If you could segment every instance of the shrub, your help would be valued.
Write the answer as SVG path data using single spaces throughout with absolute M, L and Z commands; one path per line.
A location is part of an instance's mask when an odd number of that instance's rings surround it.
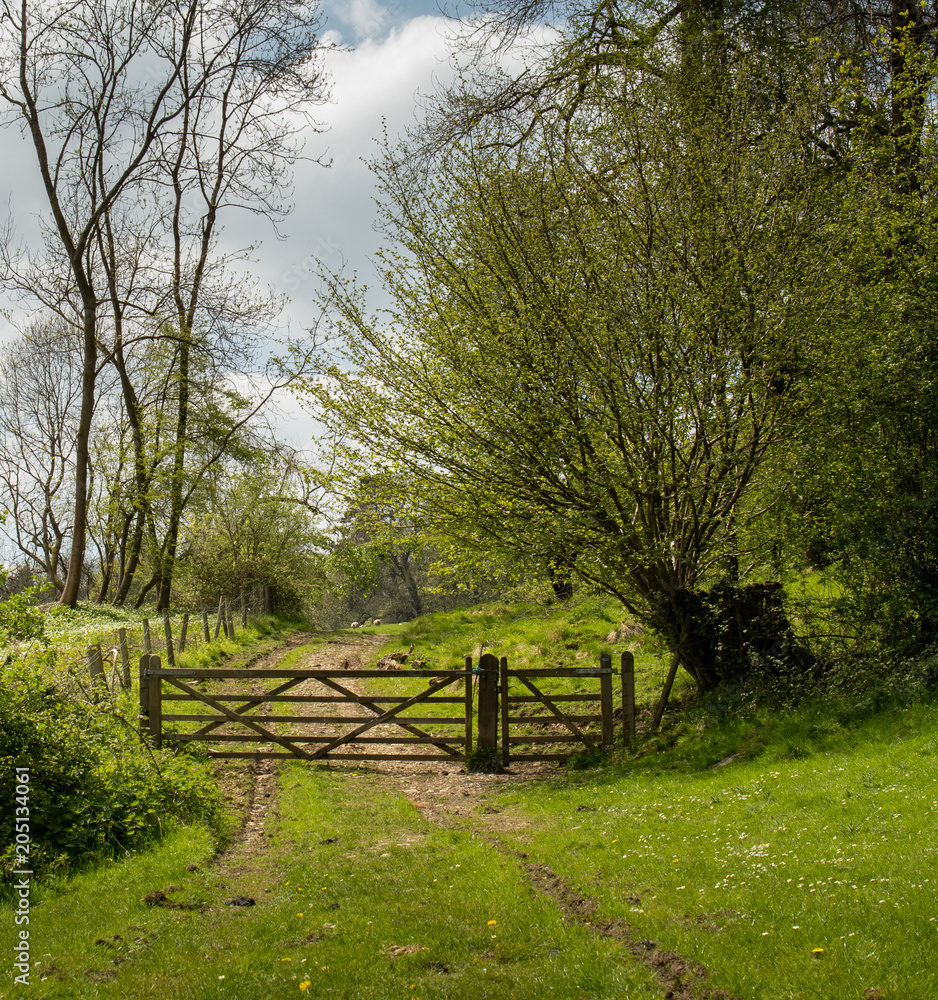
M 0 874 L 5 881 L 13 869 L 13 810 L 5 806 L 14 801 L 14 767 L 30 768 L 30 806 L 31 868 L 37 875 L 74 867 L 108 854 L 127 852 L 160 835 L 166 820 L 205 820 L 217 828 L 220 815 L 218 791 L 206 777 L 206 766 L 189 757 L 151 749 L 127 722 L 111 710 L 61 699 L 52 687 L 44 687 L 37 674 L 8 670 L 0 680 L 0 799 L 5 805 L 0 817 Z

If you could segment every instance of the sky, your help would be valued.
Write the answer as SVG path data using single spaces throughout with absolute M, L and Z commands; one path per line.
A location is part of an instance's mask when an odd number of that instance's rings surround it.
M 340 268 L 372 286 L 378 282 L 373 260 L 383 238 L 376 230 L 375 180 L 366 162 L 379 152 L 378 142 L 385 129 L 392 138 L 417 121 L 420 96 L 431 94 L 437 85 L 451 79 L 454 21 L 441 14 L 435 0 L 391 0 L 386 5 L 373 0 L 325 0 L 325 40 L 339 47 L 326 56 L 325 67 L 331 79 L 331 102 L 317 109 L 316 117 L 326 130 L 308 139 L 307 152 L 331 162 L 327 169 L 315 163 L 300 164 L 295 173 L 294 211 L 280 227 L 285 239 L 266 238 L 260 253 L 256 278 L 288 298 L 284 318 L 293 334 L 309 328 L 316 320 L 317 267 L 320 261 L 333 271 Z M 285 395 L 280 397 L 279 431 L 298 448 L 307 444 L 316 426 L 295 400 Z
M 307 152 L 331 162 L 327 169 L 315 163 L 302 163 L 295 172 L 294 210 L 282 229 L 287 238 L 281 242 L 268 238 L 264 243 L 258 277 L 289 298 L 288 315 L 292 326 L 306 327 L 315 319 L 310 301 L 316 284 L 313 273 L 317 259 L 334 269 L 343 265 L 366 280 L 375 276 L 370 261 L 381 240 L 375 229 L 375 183 L 365 160 L 376 155 L 383 126 L 392 137 L 416 121 L 418 96 L 430 94 L 437 83 L 453 76 L 449 59 L 454 23 L 438 14 L 433 0 L 393 0 L 386 6 L 374 0 L 326 1 L 325 40 L 348 48 L 327 53 L 324 64 L 331 80 L 332 100 L 314 112 L 326 131 L 308 139 Z
M 336 46 L 324 56 L 325 69 L 331 80 L 331 100 L 314 111 L 324 131 L 307 137 L 306 155 L 332 162 L 328 168 L 313 162 L 300 162 L 295 171 L 294 210 L 279 226 L 280 240 L 268 221 L 246 214 L 227 216 L 221 245 L 230 249 L 261 242 L 250 269 L 256 281 L 287 297 L 283 323 L 295 337 L 309 328 L 316 320 L 317 262 L 356 273 L 363 282 L 375 284 L 374 254 L 383 239 L 375 230 L 375 183 L 366 161 L 375 155 L 383 128 L 392 138 L 417 121 L 420 95 L 431 95 L 438 84 L 453 79 L 453 38 L 459 23 L 440 12 L 441 0 L 323 0 L 323 40 Z M 6 188 L 7 202 L 19 238 L 27 242 L 36 231 L 36 218 L 46 205 L 35 179 L 31 145 L 14 141 L 8 131 L 0 171 L 0 193 Z M 291 398 L 281 397 L 283 413 L 277 420 L 285 437 L 296 446 L 307 446 L 313 425 Z M 0 315 L 0 343 L 15 334 L 15 325 Z

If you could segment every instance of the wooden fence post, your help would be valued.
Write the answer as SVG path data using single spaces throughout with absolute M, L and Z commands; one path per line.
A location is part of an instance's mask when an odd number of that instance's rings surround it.
M 612 670 L 610 654 L 602 653 L 600 659 L 600 665 L 602 672 L 600 676 L 600 693 L 601 711 L 602 745 L 603 753 L 610 753 L 614 748 L 613 692 L 612 687 Z
M 635 736 L 635 693 L 634 658 L 632 652 L 622 652 L 621 658 L 622 706 L 623 742 L 626 747 L 630 746 Z
M 481 655 L 479 663 L 478 702 L 478 727 L 477 748 L 496 750 L 498 739 L 498 691 L 499 661 L 491 652 Z
M 143 632 L 143 639 L 144 651 L 148 654 L 152 653 L 150 630 L 150 624 L 147 618 L 142 618 Z
M 232 639 L 235 637 L 235 630 L 233 617 L 232 613 L 231 602 L 226 599 L 225 606 L 225 615 L 228 637 Z
M 150 654 L 145 652 L 140 656 L 138 669 L 139 687 L 139 731 L 145 736 L 149 731 L 149 681 L 148 674 Z
M 169 666 L 175 666 L 175 659 L 173 646 L 172 625 L 171 627 L 170 613 L 168 609 L 164 609 L 163 614 L 164 632 L 166 648 L 167 661 Z
M 152 672 L 161 668 L 161 662 L 159 656 L 151 654 L 149 658 L 148 676 L 149 698 L 149 733 L 154 745 L 158 750 L 161 746 L 161 678 Z
M 127 639 L 126 628 L 118 628 L 119 651 L 121 662 L 121 677 L 122 687 L 129 690 L 131 686 L 131 672 L 129 650 Z
M 502 657 L 499 662 L 500 674 L 499 693 L 501 701 L 501 732 L 502 754 L 502 764 L 507 767 L 510 761 L 509 744 L 509 719 L 508 688 L 508 662 L 507 657 Z
M 472 752 L 473 727 L 473 689 L 472 656 L 465 656 L 465 753 L 467 757 Z
M 216 618 L 213 637 L 213 641 L 218 641 L 220 628 L 223 620 L 224 598 L 220 598 Z M 227 637 L 227 628 L 225 633 Z
M 208 644 L 211 640 L 208 619 L 208 614 L 207 610 L 204 606 L 201 611 L 203 634 L 204 642 Z
M 189 613 L 183 613 L 179 642 L 179 652 L 182 653 L 185 649 L 189 619 Z
M 99 645 L 93 645 L 88 648 L 87 653 L 93 700 L 98 701 L 107 686 L 107 682 L 104 673 L 101 649 Z

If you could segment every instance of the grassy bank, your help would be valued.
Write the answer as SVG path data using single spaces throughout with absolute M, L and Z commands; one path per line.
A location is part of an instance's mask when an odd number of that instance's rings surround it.
M 689 744 L 668 754 L 621 762 L 587 777 L 570 775 L 553 784 L 499 794 L 494 806 L 516 816 L 524 830 L 506 838 L 513 846 L 543 860 L 598 902 L 600 914 L 628 921 L 636 937 L 649 937 L 707 966 L 714 982 L 747 1000 L 808 1000 L 815 997 L 932 1000 L 938 993 L 938 968 L 933 959 L 938 932 L 938 851 L 930 836 L 938 821 L 938 712 L 934 705 L 921 704 L 888 710 L 851 724 L 809 709 L 776 720 L 776 733 L 752 761 L 741 757 L 722 766 L 706 766 Z

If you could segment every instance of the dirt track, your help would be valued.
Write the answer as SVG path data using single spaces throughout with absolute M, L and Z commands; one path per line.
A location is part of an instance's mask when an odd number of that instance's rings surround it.
M 513 850 L 500 840 L 500 834 L 523 829 L 529 824 L 518 814 L 507 816 L 485 804 L 485 798 L 498 786 L 550 780 L 559 773 L 556 765 L 538 762 L 514 764 L 508 773 L 493 775 L 466 773 L 463 765 L 421 760 L 416 754 L 412 761 L 366 761 L 354 768 L 384 775 L 429 821 L 442 825 L 469 826 L 518 863 L 533 888 L 550 896 L 567 919 L 580 921 L 597 934 L 614 939 L 651 970 L 662 986 L 662 995 L 669 1000 L 740 1000 L 719 989 L 706 987 L 707 971 L 703 966 L 672 951 L 659 948 L 655 941 L 641 939 L 625 921 L 597 914 L 595 900 L 581 896 L 569 883 L 547 866 Z M 276 806 L 278 760 L 261 760 L 238 766 L 224 765 L 217 770 L 227 797 L 243 816 L 242 833 L 217 860 L 218 887 L 234 886 L 241 875 L 265 867 L 266 842 L 265 821 L 269 811 Z M 312 648 L 296 667 L 335 669 L 373 666 L 374 652 L 387 641 L 388 635 L 363 635 L 329 640 Z M 295 636 L 282 648 L 255 662 L 255 667 L 273 666 L 288 652 L 309 640 L 310 636 Z M 313 691 L 314 680 L 296 689 Z M 346 686 L 355 688 L 355 679 L 349 679 Z

